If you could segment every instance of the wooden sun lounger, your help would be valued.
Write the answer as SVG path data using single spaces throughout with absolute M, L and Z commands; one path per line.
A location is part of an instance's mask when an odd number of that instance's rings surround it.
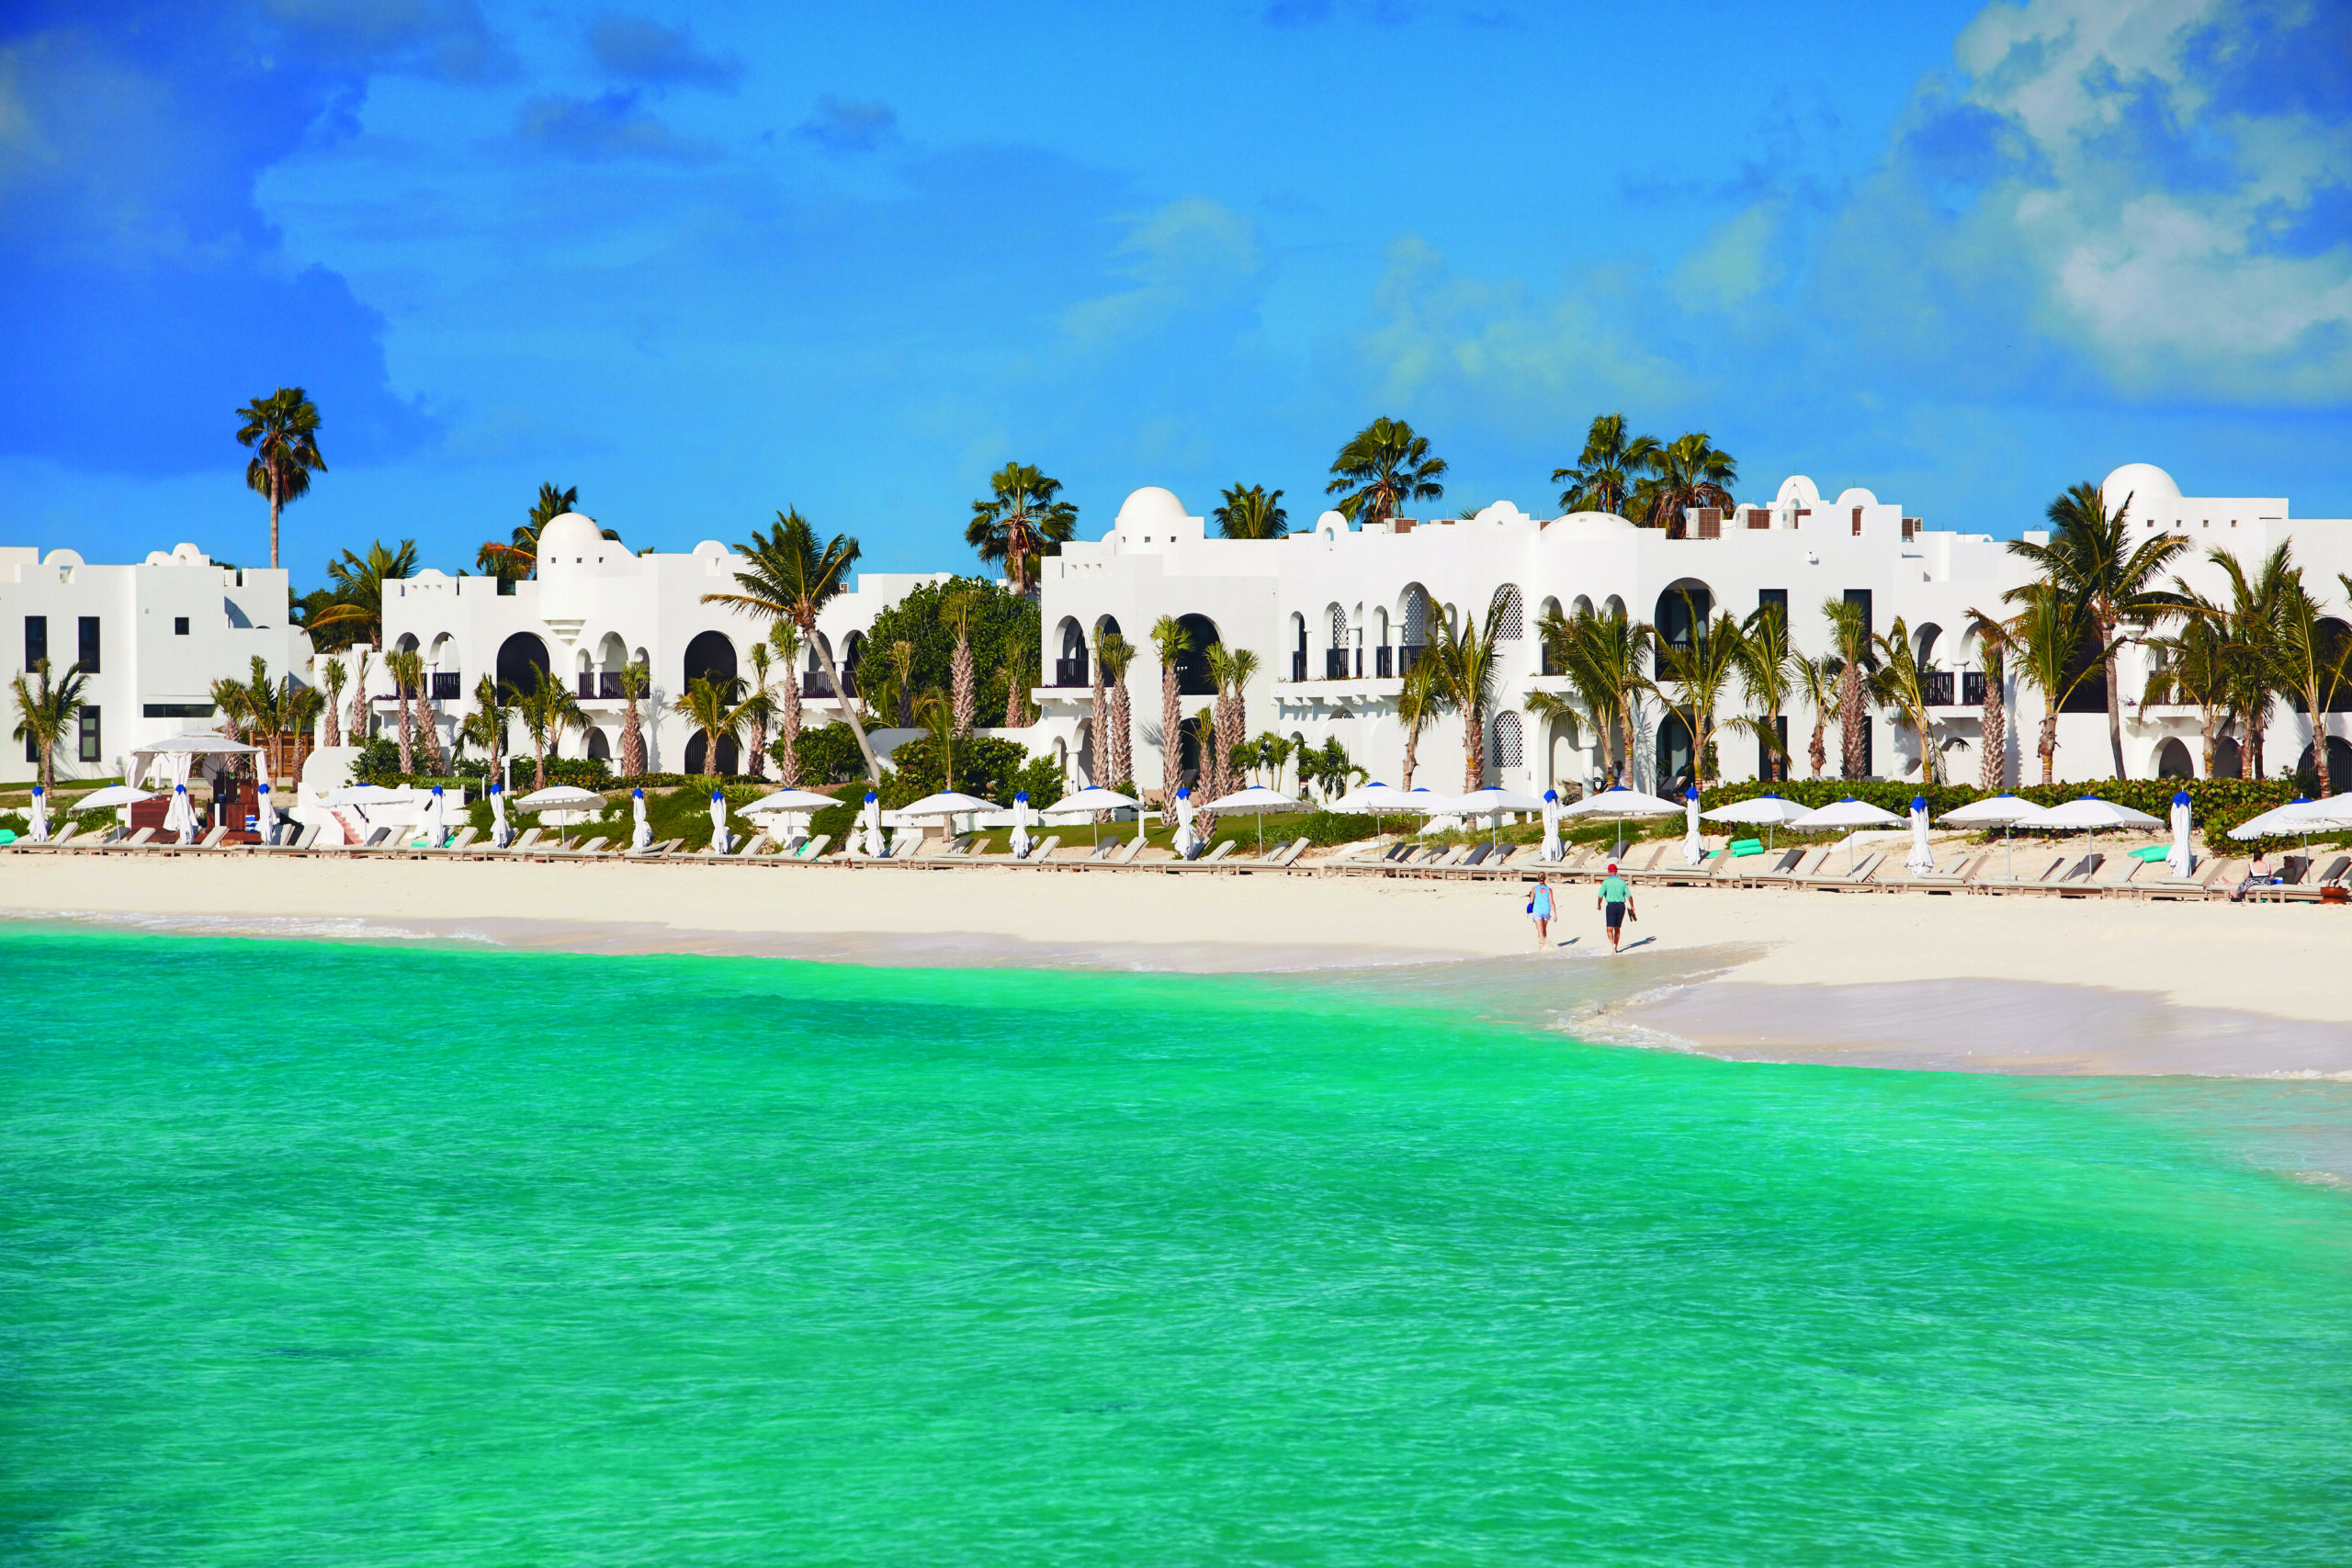
M 1826 873 L 1816 872 L 1814 875 L 1796 879 L 1799 886 L 1818 890 L 1840 891 L 1865 889 L 1873 871 L 1886 857 L 1883 852 L 1861 856 L 1849 867 L 1839 866 Z
M 1023 858 L 1028 863 L 1042 863 L 1047 862 L 1060 844 L 1059 835 L 1048 835 L 1044 838 L 1034 841 L 1031 846 L 1029 854 Z
M 2018 862 L 2019 874 L 2014 877 L 1989 874 L 1993 870 L 2006 871 L 2007 851 L 1995 851 L 1987 860 L 1987 874 L 1971 885 L 1974 890 L 1992 892 L 2047 892 L 2051 890 L 2054 874 L 2070 863 L 2066 855 L 2052 855 L 2047 851 L 2030 852 Z
M 1223 861 L 1232 853 L 1235 846 L 1235 840 L 1227 840 L 1217 843 L 1203 856 L 1198 863 L 1212 864 Z
M 1127 841 L 1125 848 L 1112 857 L 1113 863 L 1124 865 L 1136 863 L 1138 857 L 1147 845 L 1148 840 L 1144 833 L 1139 830 L 1135 838 Z

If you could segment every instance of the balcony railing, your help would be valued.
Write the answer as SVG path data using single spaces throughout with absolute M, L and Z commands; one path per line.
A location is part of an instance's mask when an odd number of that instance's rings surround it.
M 1326 649 L 1324 679 L 1333 681 L 1351 679 L 1349 650 L 1342 649 Z
M 1394 650 L 1389 645 L 1381 645 L 1375 650 L 1375 665 L 1376 678 L 1385 680 L 1393 678 Z
M 1962 671 L 1961 682 L 1961 701 L 1963 705 L 1980 706 L 1984 704 L 1985 695 L 1985 677 L 1983 671 Z
M 1295 682 L 1302 682 L 1306 680 L 1307 663 L 1307 654 L 1303 649 L 1292 651 L 1290 661 L 1290 679 Z
M 1054 685 L 1057 687 L 1085 687 L 1090 685 L 1088 658 L 1082 654 L 1073 657 L 1060 657 L 1056 661 Z
M 1426 645 L 1403 644 L 1398 647 L 1398 674 L 1400 678 L 1408 678 L 1429 650 Z
M 462 676 L 460 671 L 432 671 L 432 694 L 435 701 L 455 701 L 462 698 Z
M 805 672 L 802 678 L 802 695 L 806 698 L 830 699 L 835 695 L 831 678 L 822 671 Z M 842 682 L 849 696 L 854 697 L 858 694 L 854 675 L 844 672 Z
M 1928 671 L 1922 674 L 1923 695 L 1929 706 L 1954 706 L 1954 683 L 1952 671 Z

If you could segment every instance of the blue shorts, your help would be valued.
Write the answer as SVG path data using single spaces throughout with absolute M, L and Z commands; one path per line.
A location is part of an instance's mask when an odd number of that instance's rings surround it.
M 1623 926 L 1626 907 L 1624 903 L 1611 901 L 1605 906 L 1605 919 L 1607 927 L 1613 931 Z

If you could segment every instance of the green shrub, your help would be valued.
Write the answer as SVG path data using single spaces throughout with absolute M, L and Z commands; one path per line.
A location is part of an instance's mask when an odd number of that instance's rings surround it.
M 1035 807 L 1048 806 L 1067 793 L 1063 771 L 1049 755 L 1035 758 L 1019 743 L 990 737 L 975 736 L 954 744 L 956 790 L 1010 807 L 1016 793 L 1026 789 Z M 879 794 L 885 808 L 894 808 L 948 787 L 936 742 L 927 735 L 904 741 L 895 751 Z
M 865 761 L 852 728 L 844 722 L 801 729 L 795 750 L 804 786 L 817 790 L 865 777 Z M 783 761 L 781 738 L 770 748 L 778 763 Z

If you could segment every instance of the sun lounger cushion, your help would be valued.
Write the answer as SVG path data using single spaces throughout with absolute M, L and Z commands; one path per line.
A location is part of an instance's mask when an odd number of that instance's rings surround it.
M 1221 861 L 1233 852 L 1235 840 L 1227 840 L 1217 842 L 1203 858 L 1204 862 L 1212 863 Z

